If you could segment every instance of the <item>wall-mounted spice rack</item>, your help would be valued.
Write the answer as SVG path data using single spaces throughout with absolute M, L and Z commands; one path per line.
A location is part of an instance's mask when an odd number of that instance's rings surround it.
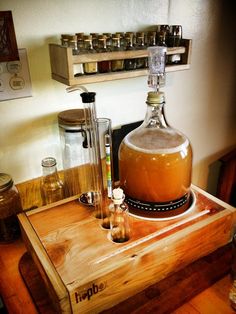
M 148 74 L 148 69 L 142 69 L 126 71 L 82 75 L 77 77 L 74 76 L 74 65 L 89 62 L 97 62 L 107 60 L 113 60 L 148 57 L 148 53 L 147 50 L 143 50 L 123 51 L 88 54 L 73 55 L 73 49 L 69 47 L 65 47 L 57 44 L 49 44 L 49 48 L 52 78 L 66 85 L 83 84 L 93 83 L 136 77 L 143 76 Z M 180 47 L 167 48 L 167 55 L 181 54 L 181 64 L 167 65 L 166 68 L 166 72 L 185 70 L 190 69 L 190 62 L 191 54 L 192 40 L 188 39 L 182 39 Z

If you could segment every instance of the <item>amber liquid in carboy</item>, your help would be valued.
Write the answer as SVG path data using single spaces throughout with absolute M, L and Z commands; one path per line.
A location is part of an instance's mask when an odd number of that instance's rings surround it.
M 189 207 L 190 199 L 191 172 L 192 162 L 192 150 L 189 141 L 178 131 L 169 128 L 164 135 L 162 130 L 157 130 L 145 129 L 137 134 L 131 133 L 125 138 L 121 144 L 119 154 L 119 162 L 120 184 L 127 196 L 142 202 L 165 203 L 171 202 L 179 199 L 187 194 L 187 202 L 182 206 L 174 210 L 164 212 L 142 211 L 133 208 L 129 210 L 135 214 L 150 217 L 167 217 L 174 216 L 183 212 Z M 161 140 L 157 141 L 153 138 L 158 136 L 158 132 Z

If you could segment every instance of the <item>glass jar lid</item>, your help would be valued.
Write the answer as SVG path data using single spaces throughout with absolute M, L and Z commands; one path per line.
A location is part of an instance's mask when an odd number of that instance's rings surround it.
M 13 183 L 12 177 L 8 174 L 4 173 L 0 173 L 0 192 L 4 191 L 12 187 Z
M 85 122 L 84 109 L 71 109 L 60 112 L 58 115 L 58 121 L 59 125 L 71 125 L 69 126 L 85 124 Z

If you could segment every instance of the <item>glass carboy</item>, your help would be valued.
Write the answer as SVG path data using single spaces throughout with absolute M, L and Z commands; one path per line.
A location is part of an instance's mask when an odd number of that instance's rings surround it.
M 119 172 L 120 184 L 126 196 L 126 202 L 129 206 L 130 212 L 138 216 L 149 218 L 166 218 L 175 216 L 185 212 L 189 208 L 191 200 L 190 185 L 191 185 L 192 153 L 191 145 L 187 137 L 177 130 L 168 125 L 164 112 L 165 96 L 164 92 L 159 91 L 159 84 L 157 84 L 154 91 L 148 92 L 147 99 L 147 109 L 145 118 L 141 126 L 127 134 L 120 145 L 119 152 Z M 153 78 L 148 80 L 154 82 L 159 82 L 159 77 Z

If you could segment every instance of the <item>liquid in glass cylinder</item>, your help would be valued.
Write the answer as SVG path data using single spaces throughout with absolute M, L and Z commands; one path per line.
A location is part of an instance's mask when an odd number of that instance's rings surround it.
M 139 214 L 143 216 L 164 217 L 174 216 L 186 210 L 189 206 L 191 178 L 192 158 L 192 150 L 188 139 L 184 138 L 181 133 L 170 130 L 164 134 L 162 130 L 143 129 L 136 134 L 132 132 L 125 138 L 121 144 L 119 152 L 119 166 L 120 184 L 123 189 L 127 199 L 126 200 L 128 204 L 135 208 L 134 213 Z M 159 140 L 153 140 L 157 135 Z

